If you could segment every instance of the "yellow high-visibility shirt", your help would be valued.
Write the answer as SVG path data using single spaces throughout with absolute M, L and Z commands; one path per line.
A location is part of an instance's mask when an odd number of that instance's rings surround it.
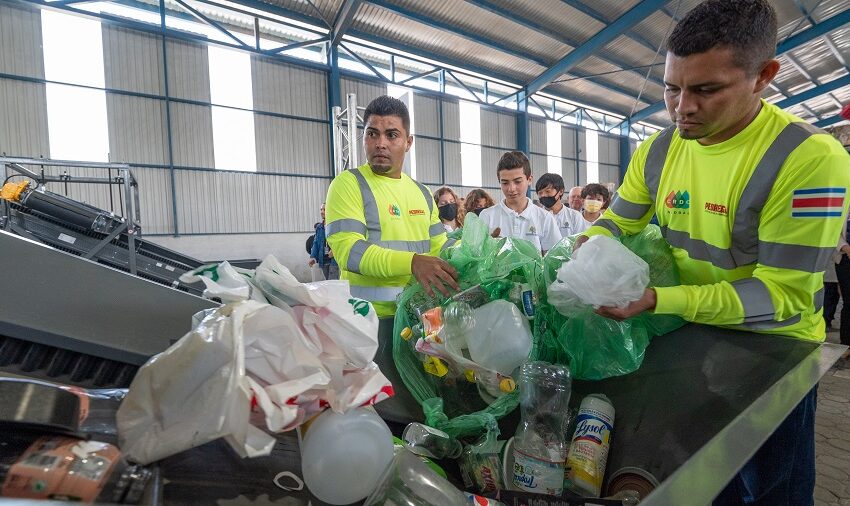
M 765 333 L 787 335 L 807 340 L 824 341 L 825 325 L 822 317 L 823 293 L 823 273 L 834 250 L 848 209 L 847 189 L 850 184 L 850 156 L 833 137 L 762 100 L 762 109 L 752 123 L 731 139 L 708 147 L 680 137 L 672 126 L 643 143 L 635 153 L 614 202 L 599 221 L 586 232 L 587 236 L 633 234 L 643 229 L 655 213 L 681 273 L 681 286 L 656 288 L 657 298 L 655 313 L 679 315 L 689 321 Z
M 327 240 L 340 268 L 341 278 L 350 281 L 352 295 L 372 302 L 379 316 L 391 316 L 395 314 L 396 298 L 411 279 L 413 254 L 437 255 L 442 249 L 456 242 L 448 239 L 429 189 L 404 174 L 398 179 L 375 175 L 367 163 L 357 168 L 341 173 L 331 182 L 326 201 L 326 226 Z

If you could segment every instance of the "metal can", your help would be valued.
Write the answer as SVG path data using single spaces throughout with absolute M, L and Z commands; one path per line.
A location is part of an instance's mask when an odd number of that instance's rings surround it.
M 583 399 L 578 413 L 576 426 L 566 463 L 566 472 L 568 479 L 567 486 L 581 495 L 591 497 L 599 497 L 604 476 L 610 442 L 611 432 L 613 428 L 615 410 L 609 399 L 601 394 L 591 394 Z

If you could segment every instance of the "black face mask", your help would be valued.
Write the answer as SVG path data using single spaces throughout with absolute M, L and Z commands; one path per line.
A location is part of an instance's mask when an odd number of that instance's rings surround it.
M 472 211 L 475 215 L 480 215 L 480 213 L 486 208 L 477 208 Z M 848 225 L 848 228 L 850 228 L 850 225 Z M 848 223 L 850 223 L 849 221 Z
M 545 208 L 550 209 L 554 206 L 557 200 L 556 197 L 548 196 L 544 197 L 539 197 L 540 202 Z
M 448 220 L 446 221 L 454 220 L 457 216 L 457 204 L 453 203 L 449 203 L 451 204 L 446 204 L 438 208 L 439 212 L 439 217 L 443 220 Z

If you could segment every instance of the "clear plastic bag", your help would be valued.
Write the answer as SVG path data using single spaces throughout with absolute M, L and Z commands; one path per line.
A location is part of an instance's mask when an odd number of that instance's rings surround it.
M 581 310 L 583 306 L 594 306 L 625 307 L 642 296 L 649 283 L 650 273 L 647 263 L 616 240 L 605 236 L 594 236 L 572 255 L 572 260 L 563 264 L 557 272 L 557 279 L 547 288 L 548 301 L 565 315 Z

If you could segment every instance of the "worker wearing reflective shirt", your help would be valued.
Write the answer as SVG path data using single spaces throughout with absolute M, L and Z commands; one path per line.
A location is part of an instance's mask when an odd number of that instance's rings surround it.
M 405 156 L 412 144 L 409 114 L 403 102 L 386 95 L 371 101 L 364 113 L 364 149 L 368 163 L 337 176 L 330 185 L 326 202 L 327 239 L 340 267 L 341 279 L 349 280 L 352 295 L 372 302 L 379 316 L 394 316 L 396 298 L 413 275 L 430 295 L 434 287 L 448 296 L 450 288 L 458 290 L 456 270 L 435 255 L 455 241 L 448 240 L 429 189 L 415 181 L 401 171 Z
M 683 285 L 648 289 L 642 298 L 623 309 L 601 308 L 599 313 L 616 319 L 631 317 L 645 310 L 681 316 L 689 321 L 823 342 L 825 325 L 821 315 L 824 270 L 837 241 L 848 203 L 846 194 L 850 179 L 850 159 L 837 140 L 759 98 L 781 66 L 775 58 L 777 24 L 775 11 L 766 0 L 710 0 L 697 6 L 678 23 L 667 42 L 665 103 L 674 124 L 638 147 L 610 209 L 586 232 L 586 236 L 635 234 L 645 227 L 654 213 L 672 249 Z M 812 504 L 814 481 L 814 413 L 817 391 L 813 388 L 715 501 L 720 504 Z

